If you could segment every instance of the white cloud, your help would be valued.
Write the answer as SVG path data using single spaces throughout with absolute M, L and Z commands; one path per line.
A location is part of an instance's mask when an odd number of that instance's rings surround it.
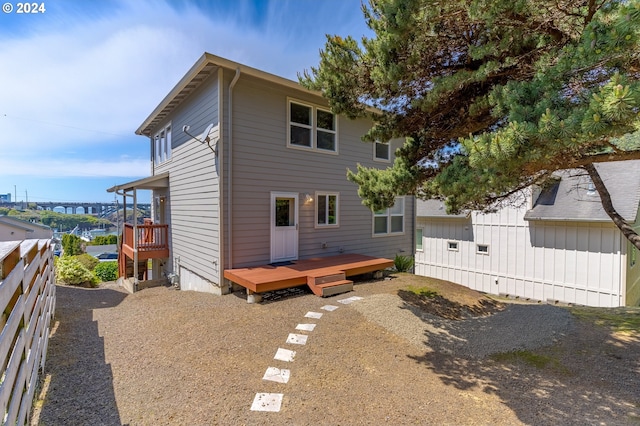
M 7 82 L 0 105 L 3 133 L 7 141 L 20 139 L 22 148 L 42 147 L 42 141 L 46 140 L 57 149 L 93 141 L 110 140 L 115 135 L 131 135 L 137 126 L 186 69 L 187 65 L 202 48 L 197 46 L 190 47 L 188 36 L 183 32 L 166 27 L 166 22 L 176 18 L 174 10 L 159 3 L 135 3 L 133 8 L 96 22 L 74 23 L 56 33 L 46 34 L 37 33 L 27 39 L 0 41 L 0 62 L 11 65 L 0 69 L 0 81 Z M 87 129 L 94 132 L 78 130 Z
M 102 8 L 91 17 L 76 10 L 19 37 L 0 38 L 0 85 L 2 89 L 0 104 L 0 176 L 14 174 L 40 176 L 130 176 L 134 169 L 146 176 L 148 170 L 148 143 L 130 144 L 127 152 L 114 152 L 114 156 L 128 154 L 130 159 L 100 162 L 93 160 L 99 147 L 102 151 L 116 142 L 131 139 L 135 130 L 204 51 L 292 79 L 301 71 L 318 62 L 318 50 L 323 46 L 325 32 L 360 35 L 364 20 L 358 10 L 360 1 L 270 1 L 265 16 L 258 16 L 259 26 L 247 18 L 254 6 L 249 2 L 230 3 L 218 12 L 205 12 L 186 2 L 175 8 L 162 1 L 122 1 L 110 9 Z M 76 152 L 72 159 L 56 160 L 67 152 Z
M 32 159 L 34 160 L 17 163 L 13 162 L 7 162 L 2 164 L 2 173 L 6 175 L 19 176 L 38 176 L 54 178 L 75 177 L 105 177 L 126 178 L 138 176 L 142 177 L 148 175 L 150 170 L 149 160 L 133 159 L 122 159 L 111 161 L 107 161 L 76 159 L 53 160 L 47 159 Z

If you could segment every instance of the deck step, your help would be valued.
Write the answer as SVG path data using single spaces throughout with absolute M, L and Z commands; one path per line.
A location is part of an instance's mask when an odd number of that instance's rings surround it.
M 344 272 L 335 272 L 324 275 L 312 276 L 307 276 L 307 284 L 316 296 L 326 297 L 354 290 L 353 289 L 353 281 L 347 280 Z
M 348 292 L 353 290 L 353 281 L 349 280 L 339 280 L 341 281 L 336 281 L 329 283 L 321 284 L 317 286 L 321 289 L 321 296 L 326 297 L 342 293 Z
M 346 276 L 344 272 L 340 271 L 341 272 L 336 272 L 320 275 L 311 275 L 307 276 L 307 282 L 318 285 L 328 283 L 345 280 Z

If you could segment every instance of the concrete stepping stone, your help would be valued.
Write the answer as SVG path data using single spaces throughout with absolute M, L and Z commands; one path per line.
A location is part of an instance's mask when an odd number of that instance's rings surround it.
M 274 367 L 268 367 L 262 379 L 279 383 L 287 383 L 290 378 L 290 370 L 286 369 L 281 369 Z
M 361 300 L 364 298 L 356 296 L 353 296 L 346 299 L 338 300 L 339 303 L 347 305 L 359 300 Z
M 305 323 L 303 324 L 299 324 L 296 326 L 296 330 L 304 331 L 308 331 L 310 332 L 314 330 L 316 326 L 316 324 L 309 324 Z
M 328 311 L 330 312 L 335 310 L 339 308 L 338 306 L 330 305 L 326 305 L 320 308 L 323 310 Z
M 281 408 L 283 398 L 283 394 L 275 393 L 257 393 L 255 397 L 251 407 L 251 411 L 260 411 L 275 412 L 279 412 Z
M 296 351 L 288 350 L 289 349 L 278 348 L 278 349 L 274 357 L 274 359 L 287 362 L 293 362 L 296 354 Z
M 300 334 L 290 333 L 287 339 L 286 343 L 292 344 L 305 345 L 307 342 L 308 337 L 309 336 Z

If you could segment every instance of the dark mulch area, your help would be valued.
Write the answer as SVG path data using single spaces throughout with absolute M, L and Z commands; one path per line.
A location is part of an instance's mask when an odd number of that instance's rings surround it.
M 413 292 L 405 290 L 399 290 L 398 294 L 406 303 L 427 313 L 451 320 L 461 320 L 472 317 L 485 316 L 504 310 L 506 305 L 498 301 L 485 297 L 481 298 L 474 304 L 469 305 L 456 302 L 448 299 L 438 294 L 426 296 L 417 294 Z

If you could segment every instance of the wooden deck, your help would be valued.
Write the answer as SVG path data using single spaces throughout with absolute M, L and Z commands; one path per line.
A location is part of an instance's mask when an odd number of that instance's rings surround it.
M 224 277 L 253 292 L 258 293 L 295 287 L 307 284 L 316 277 L 334 275 L 343 273 L 347 277 L 385 269 L 394 265 L 392 260 L 357 254 L 344 254 L 333 256 L 292 261 L 290 264 L 280 266 L 268 265 L 236 269 L 229 269 L 224 271 Z

